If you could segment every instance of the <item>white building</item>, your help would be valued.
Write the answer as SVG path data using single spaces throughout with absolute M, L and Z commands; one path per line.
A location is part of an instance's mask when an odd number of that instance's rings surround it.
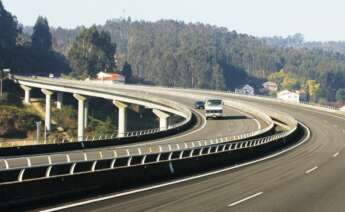
M 345 112 L 345 106 L 344 106 L 340 108 L 340 111 Z
M 301 99 L 302 95 L 298 94 L 300 93 L 290 91 L 288 90 L 284 90 L 277 93 L 277 98 L 281 100 L 295 102 L 299 103 L 299 102 L 303 100 Z
M 278 90 L 278 86 L 277 84 L 273 82 L 268 81 L 262 84 L 262 85 L 264 89 L 264 91 L 275 92 L 279 91 Z
M 247 95 L 255 95 L 255 89 L 251 86 L 247 84 L 242 88 L 241 89 L 237 89 L 236 88 L 235 93 Z

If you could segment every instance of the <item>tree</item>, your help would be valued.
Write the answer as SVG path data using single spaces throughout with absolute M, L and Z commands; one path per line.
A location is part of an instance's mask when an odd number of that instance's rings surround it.
M 315 101 L 317 96 L 315 95 L 317 95 L 320 88 L 320 84 L 318 83 L 314 80 L 307 80 L 305 84 L 305 89 L 307 92 L 309 96 L 310 97 Z
M 132 69 L 130 64 L 126 61 L 123 66 L 121 73 L 125 76 L 126 80 L 126 81 L 130 81 L 132 77 Z
M 16 39 L 17 35 L 20 31 L 16 18 L 17 17 L 12 16 L 11 12 L 6 11 L 1 1 L 1 0 L 0 1 L 0 52 L 1 54 L 1 49 L 5 49 L 12 48 L 16 45 Z M 1 59 L 0 57 L 0 61 L 1 63 Z
M 51 35 L 49 26 L 48 21 L 47 19 L 41 16 L 39 16 L 37 20 L 33 29 L 33 33 L 31 37 L 32 41 L 32 47 L 35 49 L 42 51 L 47 51 L 51 50 L 52 44 L 52 35 Z
M 287 72 L 286 74 L 282 68 L 280 71 L 273 73 L 268 76 L 268 80 L 272 82 L 275 82 L 278 86 L 278 88 L 281 88 L 282 86 L 282 84 L 284 80 L 287 76 Z
M 80 78 L 84 78 L 88 76 L 94 77 L 98 72 L 103 71 L 108 71 L 116 68 L 114 57 L 116 50 L 116 46 L 113 42 L 112 44 L 109 33 L 103 32 L 99 32 L 95 26 L 90 27 L 92 28 L 86 29 L 88 28 L 83 29 L 77 37 L 72 46 L 68 54 L 68 56 L 72 70 L 72 76 Z
M 289 90 L 298 90 L 300 87 L 300 85 L 297 79 L 293 77 L 291 77 L 288 73 L 283 80 L 282 85 L 281 83 L 282 88 Z
M 336 99 L 338 102 L 345 103 L 345 89 L 341 88 L 343 89 L 338 89 L 336 93 Z

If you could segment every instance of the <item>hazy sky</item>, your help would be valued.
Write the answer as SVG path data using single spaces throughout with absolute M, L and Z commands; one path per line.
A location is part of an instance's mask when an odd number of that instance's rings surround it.
M 154 21 L 161 19 L 167 19 L 182 20 L 188 22 L 201 22 L 226 27 L 230 30 L 235 30 L 242 33 L 246 33 L 257 36 L 271 36 L 273 35 L 284 36 L 296 33 L 300 33 L 304 34 L 307 40 L 345 40 L 345 0 L 339 0 L 92 0 L 2 0 L 5 8 L 17 16 L 18 20 L 25 25 L 33 25 L 38 15 L 42 15 L 48 18 L 50 25 L 72 28 L 78 25 L 84 25 L 89 26 L 93 24 L 102 24 L 108 19 L 110 19 L 130 16 L 134 20 L 140 19 Z

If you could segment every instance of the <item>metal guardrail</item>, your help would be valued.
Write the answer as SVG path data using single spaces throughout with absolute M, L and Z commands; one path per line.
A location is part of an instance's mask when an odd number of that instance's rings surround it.
M 170 125 L 167 129 L 165 128 L 153 128 L 141 130 L 133 131 L 129 131 L 125 133 L 119 137 L 118 133 L 116 131 L 112 134 L 97 135 L 91 136 L 93 135 L 86 136 L 83 142 L 92 142 L 96 141 L 107 140 L 111 141 L 116 138 L 126 138 L 137 137 L 145 135 L 152 135 L 169 130 L 180 127 L 187 123 L 188 121 L 189 120 L 185 120 L 181 122 L 173 125 Z M 4 142 L 0 142 L 0 148 L 12 147 L 21 146 L 29 146 L 47 144 L 60 144 L 76 142 L 80 142 L 77 137 L 76 138 L 66 139 L 58 140 L 60 139 L 49 139 L 38 142 L 35 140 L 14 141 Z
M 263 134 L 271 130 L 274 126 L 274 124 L 272 120 L 268 115 L 254 107 L 247 104 L 242 103 L 229 100 L 224 100 L 225 104 L 228 106 L 235 108 L 259 118 L 266 122 L 268 126 L 266 128 L 260 129 L 257 130 L 252 133 L 252 136 L 256 136 L 262 134 Z M 212 97 L 212 95 L 201 94 L 194 94 L 186 92 L 190 90 L 184 90 L 184 92 L 176 92 L 169 90 L 165 89 L 163 94 L 169 95 L 187 97 L 194 99 L 199 100 L 206 97 Z M 151 93 L 161 93 L 164 91 L 160 91 L 157 88 L 148 86 L 128 85 L 107 85 L 108 88 L 114 87 L 130 89 L 139 90 L 137 89 L 142 87 L 142 88 Z
M 248 138 L 260 135 L 265 133 L 274 128 L 274 124 L 270 117 L 254 108 L 247 105 L 227 100 L 225 102 L 228 106 L 236 108 L 256 116 L 260 118 L 268 124 L 267 128 L 259 129 L 250 133 L 246 133 L 237 136 L 237 138 L 242 137 Z M 12 142 L 0 143 L 0 148 L 8 147 L 21 146 L 39 145 L 46 144 L 61 144 L 75 142 L 79 142 L 77 138 L 73 139 L 59 140 L 47 140 L 42 143 L 34 141 L 25 141 L 21 143 L 23 145 L 18 145 L 18 142 Z M 191 119 L 191 111 L 185 107 L 175 102 L 166 100 L 160 101 L 178 110 L 183 111 L 187 118 L 182 122 L 169 126 L 169 128 L 164 130 L 169 130 L 180 127 L 188 123 Z M 158 128 L 148 129 L 144 130 L 127 132 L 122 136 L 123 138 L 136 137 L 144 135 L 153 135 L 157 133 L 162 132 L 162 130 Z M 111 140 L 116 138 L 115 133 L 114 134 L 104 135 L 90 136 L 86 138 L 84 142 L 90 142 L 102 140 Z M 70 80 L 61 80 L 62 82 L 77 84 L 81 86 L 86 86 L 87 83 L 82 81 Z M 193 94 L 183 93 L 185 94 L 175 93 L 173 94 L 176 95 L 188 96 L 193 98 L 200 99 L 200 96 Z M 111 88 L 115 88 L 118 86 L 110 85 L 103 85 L 103 84 L 99 87 L 108 89 Z M 56 83 L 57 83 L 57 79 L 45 78 L 41 78 L 48 82 L 50 81 Z M 22 80 L 30 80 L 30 78 L 22 77 L 16 77 Z M 147 92 L 145 98 L 150 98 L 152 101 L 152 97 Z M 137 95 L 143 97 L 143 95 L 138 93 Z M 130 85 L 125 87 L 131 87 Z M 149 91 L 154 93 L 152 90 Z M 83 89 L 82 87 L 78 89 Z M 156 100 L 157 97 L 154 97 Z M 161 98 L 158 100 L 162 100 Z
M 11 167 L 11 159 L 1 161 L 2 170 L 0 174 L 8 174 L 10 171 L 15 178 L 1 178 L 0 185 L 6 183 L 22 182 L 28 180 L 36 180 L 54 177 L 58 177 L 83 173 L 93 172 L 121 168 L 126 168 L 134 166 L 145 165 L 169 161 L 179 160 L 196 157 L 202 157 L 208 155 L 257 147 L 263 145 L 278 142 L 282 139 L 286 138 L 297 130 L 297 127 L 287 132 L 286 132 L 262 138 L 231 142 L 221 142 L 221 139 L 217 139 L 205 141 L 201 141 L 171 145 L 167 145 L 164 149 L 160 145 L 158 153 L 145 153 L 141 148 L 137 148 L 136 152 L 131 152 L 126 148 L 126 155 L 119 156 L 116 150 L 113 150 L 112 153 L 100 151 L 96 154 L 90 155 L 83 153 L 79 156 L 83 158 L 77 159 L 75 155 L 69 154 L 63 155 L 64 159 L 63 162 L 57 163 L 52 162 L 57 159 L 50 156 L 45 156 L 48 164 L 39 165 L 34 163 L 39 158 L 33 158 L 27 157 L 22 162 L 26 164 L 26 168 L 18 167 Z M 30 174 L 32 171 L 37 172 L 39 169 L 42 174 L 37 176 Z M 61 166 L 65 166 L 65 169 L 58 171 Z M 82 166 L 84 169 L 79 170 Z
M 0 179 L 0 184 L 6 183 L 21 182 L 28 180 L 35 180 L 53 177 L 57 177 L 82 173 L 92 172 L 120 168 L 126 168 L 141 165 L 148 165 L 162 162 L 186 159 L 187 158 L 199 157 L 229 151 L 234 151 L 256 147 L 276 142 L 286 138 L 295 133 L 298 127 L 298 123 L 291 117 L 281 114 L 285 120 L 289 120 L 292 122 L 286 123 L 291 128 L 288 131 L 266 137 L 254 139 L 247 139 L 249 135 L 242 135 L 235 137 L 223 137 L 205 140 L 193 141 L 180 143 L 149 146 L 133 148 L 117 149 L 104 149 L 99 151 L 81 152 L 74 152 L 67 154 L 61 154 L 37 156 L 18 158 L 0 160 L 0 173 L 5 175 L 11 173 L 12 178 L 4 177 Z M 63 166 L 65 167 L 61 173 L 57 170 Z M 80 167 L 84 167 L 83 171 L 75 171 Z M 32 171 L 41 173 L 34 175 L 30 174 Z
M 136 137 L 144 135 L 153 135 L 161 132 L 179 128 L 191 122 L 192 118 L 192 114 L 191 110 L 184 106 L 176 102 L 160 98 L 154 97 L 147 95 L 143 95 L 142 93 L 134 95 L 132 94 L 129 96 L 132 98 L 139 98 L 143 101 L 147 101 L 154 102 L 161 105 L 166 105 L 170 108 L 173 108 L 183 114 L 184 120 L 181 122 L 171 125 L 167 129 L 155 128 L 147 129 L 135 131 L 130 131 L 123 134 L 125 135 L 121 135 L 121 138 L 125 138 Z M 19 146 L 41 145 L 44 144 L 61 144 L 75 142 L 79 142 L 77 138 L 71 139 L 65 139 L 61 140 L 55 139 L 45 140 L 42 142 L 38 142 L 34 140 L 25 140 L 21 142 L 14 141 L 12 142 L 0 142 L 0 148 Z M 89 136 L 82 142 L 89 142 L 103 140 L 111 140 L 117 137 L 114 132 L 114 134 Z M 56 83 L 60 82 L 60 80 L 48 78 L 41 77 L 32 79 L 27 77 L 17 76 L 13 76 L 14 80 L 30 81 L 43 80 L 49 84 L 49 82 Z M 89 89 L 89 85 L 85 82 L 73 80 L 61 80 L 62 82 L 69 83 L 77 84 L 81 86 L 86 86 L 86 88 L 84 87 L 73 86 L 73 88 L 78 89 Z M 64 84 L 63 87 L 67 87 Z M 103 90 L 98 92 L 104 92 Z
M 155 86 L 143 85 L 129 85 L 132 87 L 142 87 L 149 88 L 162 89 L 166 89 L 186 92 L 187 91 L 197 92 L 209 94 L 217 94 L 224 95 L 228 94 L 232 96 L 244 97 L 257 99 L 271 101 L 289 104 L 302 106 L 306 106 L 312 108 L 329 112 L 339 112 L 339 113 L 344 115 L 345 111 L 341 111 L 340 108 L 339 108 L 332 106 L 319 104 L 311 102 L 306 102 L 302 101 L 298 103 L 297 102 L 287 101 L 282 100 L 272 97 L 261 95 L 248 95 L 236 93 L 232 91 L 216 90 L 199 89 L 195 88 L 174 87 Z M 117 86 L 121 88 L 121 85 Z

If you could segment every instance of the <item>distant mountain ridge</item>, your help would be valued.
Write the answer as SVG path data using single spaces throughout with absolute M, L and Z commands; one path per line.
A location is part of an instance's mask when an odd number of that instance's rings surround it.
M 163 20 L 155 22 L 139 21 L 132 21 L 128 19 L 116 19 L 107 21 L 104 25 L 98 25 L 97 29 L 109 32 L 113 41 L 117 44 L 117 60 L 121 63 L 128 61 L 133 70 L 133 75 L 153 84 L 169 86 L 191 87 L 215 89 L 234 89 L 248 83 L 258 89 L 269 75 L 282 69 L 299 79 L 313 79 L 320 83 L 322 96 L 331 101 L 335 99 L 335 94 L 338 89 L 345 87 L 345 56 L 341 42 L 320 43 L 316 42 L 305 42 L 303 36 L 299 34 L 285 38 L 278 37 L 266 38 L 257 38 L 253 36 L 242 34 L 219 27 L 199 23 L 193 24 L 187 24 L 183 22 L 168 20 Z M 51 28 L 53 39 L 53 49 L 67 56 L 73 42 L 83 27 L 73 29 Z M 30 27 L 24 27 L 25 33 L 31 33 Z

